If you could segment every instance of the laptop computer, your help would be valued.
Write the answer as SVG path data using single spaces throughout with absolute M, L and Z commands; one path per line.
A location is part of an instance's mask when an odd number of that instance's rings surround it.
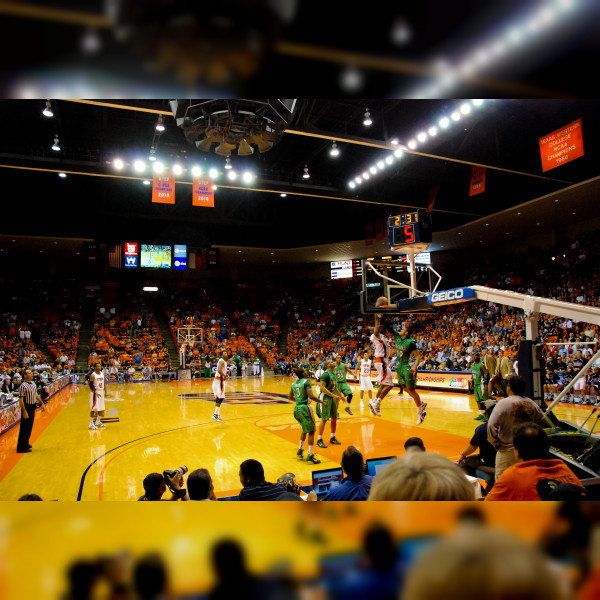
M 374 458 L 366 460 L 368 475 L 373 476 L 377 475 L 385 466 L 392 462 L 396 461 L 396 456 L 388 456 L 386 457 Z
M 340 466 L 327 469 L 314 471 L 312 473 L 312 480 L 313 488 L 319 500 L 326 496 L 331 489 L 341 484 L 344 477 L 342 467 Z

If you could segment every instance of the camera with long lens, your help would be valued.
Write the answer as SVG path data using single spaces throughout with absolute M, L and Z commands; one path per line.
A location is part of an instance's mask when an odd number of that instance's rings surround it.
M 173 490 L 170 482 L 177 476 L 182 476 L 189 471 L 186 465 L 184 465 L 175 470 L 163 470 L 163 476 L 165 483 L 172 492 Z

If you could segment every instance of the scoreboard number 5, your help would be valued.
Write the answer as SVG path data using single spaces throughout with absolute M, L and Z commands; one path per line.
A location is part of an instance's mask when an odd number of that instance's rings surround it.
M 412 225 L 407 225 L 403 227 L 405 240 L 406 243 L 413 243 L 415 240 L 414 234 L 414 230 Z

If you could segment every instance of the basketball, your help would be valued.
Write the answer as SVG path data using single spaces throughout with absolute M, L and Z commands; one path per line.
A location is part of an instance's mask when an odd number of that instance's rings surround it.
M 377 298 L 375 306 L 378 307 L 384 307 L 389 305 L 389 301 L 387 297 L 381 297 Z

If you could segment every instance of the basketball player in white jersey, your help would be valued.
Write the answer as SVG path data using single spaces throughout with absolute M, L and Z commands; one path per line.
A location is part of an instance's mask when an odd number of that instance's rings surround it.
M 370 340 L 373 345 L 374 351 L 374 365 L 377 371 L 376 382 L 380 385 L 385 375 L 385 360 L 389 355 L 389 351 L 387 350 L 388 340 L 378 330 L 376 334 L 374 329 L 374 333 L 370 336 Z
M 89 382 L 89 386 L 91 390 L 90 399 L 90 423 L 88 428 L 92 430 L 105 427 L 101 420 L 105 410 L 105 376 L 102 371 L 100 363 L 96 363 L 94 367 L 94 372 L 90 374 Z
M 222 423 L 224 422 L 220 415 L 220 407 L 225 398 L 225 382 L 227 378 L 227 361 L 228 355 L 226 351 L 223 351 L 222 356 L 218 362 L 212 386 L 216 404 L 214 413 L 212 416 L 213 419 Z
M 372 395 L 373 385 L 371 379 L 371 368 L 372 362 L 369 358 L 369 354 L 366 350 L 357 368 L 357 372 L 354 378 L 359 379 L 360 385 L 360 408 L 364 407 L 363 399 L 364 391 L 368 391 L 369 399 L 370 403 L 372 400 Z
M 391 340 L 381 332 L 380 315 L 376 313 L 374 331 L 371 337 L 377 352 L 383 352 L 380 363 L 375 362 L 375 366 L 381 365 L 381 377 L 378 376 L 377 380 L 380 384 L 373 402 L 369 401 L 369 407 L 372 413 L 376 416 L 382 416 L 379 407 L 381 402 L 393 387 L 392 370 L 389 364 L 391 353 Z

